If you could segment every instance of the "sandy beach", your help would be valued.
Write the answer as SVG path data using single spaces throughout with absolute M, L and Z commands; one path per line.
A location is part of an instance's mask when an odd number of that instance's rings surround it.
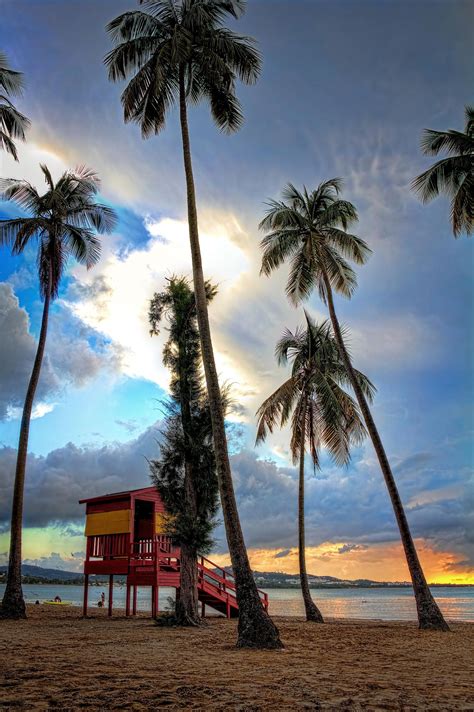
M 286 649 L 283 653 L 239 650 L 234 647 L 236 622 L 222 619 L 209 620 L 208 625 L 199 629 L 158 628 L 147 616 L 127 620 L 120 614 L 110 620 L 102 610 L 94 610 L 90 618 L 82 619 L 78 608 L 50 609 L 46 606 L 30 606 L 28 621 L 0 623 L 1 668 L 0 673 L 0 708 L 5 709 L 105 709 L 282 710 L 291 708 L 318 710 L 474 710 L 474 624 L 452 623 L 452 634 L 419 632 L 414 623 L 399 623 L 332 621 L 322 626 L 307 624 L 301 619 L 277 618 Z

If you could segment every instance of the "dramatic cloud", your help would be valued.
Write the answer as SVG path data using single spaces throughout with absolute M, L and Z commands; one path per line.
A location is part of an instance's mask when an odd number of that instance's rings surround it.
M 11 286 L 5 283 L 0 283 L 0 331 L 1 335 L 0 358 L 0 421 L 15 415 L 15 409 L 22 406 L 36 351 L 36 341 L 29 329 L 29 318 L 27 312 L 20 306 Z M 46 355 L 37 394 L 37 401 L 41 401 L 58 390 L 59 382 L 48 356 Z
M 157 423 L 136 438 L 125 443 L 79 448 L 71 443 L 50 453 L 45 457 L 29 456 L 25 503 L 25 523 L 27 527 L 57 526 L 68 536 L 77 536 L 84 514 L 78 499 L 149 485 L 147 459 L 157 456 L 161 425 Z M 363 553 L 374 546 L 397 544 L 399 536 L 390 502 L 380 472 L 370 462 L 360 458 L 350 470 L 342 471 L 331 466 L 324 467 L 324 477 L 308 475 L 306 485 L 306 535 L 308 547 L 326 547 L 317 555 L 344 556 Z M 297 474 L 294 468 L 279 467 L 272 461 L 258 459 L 253 451 L 241 451 L 232 456 L 231 463 L 239 509 L 247 545 L 252 549 L 272 550 L 275 559 L 290 556 L 297 541 Z M 447 465 L 436 465 L 424 452 L 398 464 L 399 481 L 404 501 L 420 499 L 423 491 L 433 491 L 433 481 L 455 482 L 461 496 L 452 499 L 449 489 L 445 495 L 409 508 L 409 517 L 414 536 L 428 542 L 433 550 L 454 552 L 453 562 L 468 560 L 474 553 L 472 530 L 472 484 L 467 474 L 452 472 Z M 7 531 L 15 458 L 15 450 L 5 447 L 0 453 L 0 520 Z M 224 553 L 227 549 L 222 523 L 215 532 L 216 551 Z M 402 475 L 408 468 L 413 476 L 407 481 Z M 327 542 L 340 542 L 328 548 Z M 429 473 L 426 467 L 431 460 Z
M 59 307 L 52 310 L 46 348 L 32 418 L 44 416 L 53 409 L 55 399 L 63 388 L 68 385 L 79 387 L 94 379 L 103 368 L 112 372 L 117 371 L 120 358 L 120 353 L 116 346 L 105 342 L 103 338 L 99 338 L 79 320 L 71 317 Z M 0 283 L 0 331 L 2 335 L 0 350 L 0 420 L 11 419 L 21 417 L 21 411 L 37 348 L 37 341 L 30 331 L 30 321 L 26 310 L 21 307 L 10 283 Z M 90 344 L 94 340 L 94 349 Z

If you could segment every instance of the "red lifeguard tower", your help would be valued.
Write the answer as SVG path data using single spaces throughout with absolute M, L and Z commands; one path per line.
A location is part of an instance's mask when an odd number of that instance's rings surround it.
M 151 590 L 151 608 L 153 618 L 158 612 L 158 597 L 159 587 L 174 587 L 179 595 L 180 581 L 180 548 L 164 533 L 167 514 L 156 488 L 149 487 L 116 493 L 79 501 L 86 506 L 86 521 L 85 534 L 87 538 L 86 557 L 84 564 L 84 589 L 83 614 L 87 616 L 89 575 L 97 574 L 109 576 L 108 616 L 112 616 L 113 600 L 113 580 L 116 575 L 126 576 L 126 616 L 137 613 L 137 587 L 149 586 Z M 207 604 L 229 618 L 239 616 L 233 573 L 220 567 L 201 555 L 198 560 L 198 592 L 204 616 Z M 264 607 L 268 610 L 268 594 L 259 591 Z

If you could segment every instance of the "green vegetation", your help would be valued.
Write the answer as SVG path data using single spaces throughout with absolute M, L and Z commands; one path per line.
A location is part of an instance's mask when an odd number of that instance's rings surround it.
M 38 248 L 37 262 L 40 293 L 44 303 L 41 327 L 36 355 L 25 399 L 20 430 L 12 508 L 9 562 L 7 584 L 0 611 L 0 618 L 26 618 L 26 612 L 21 585 L 21 564 L 23 505 L 30 422 L 35 395 L 40 375 L 47 335 L 50 304 L 58 295 L 60 283 L 70 256 L 90 268 L 97 262 L 100 256 L 100 243 L 96 233 L 110 233 L 115 224 L 116 218 L 113 209 L 95 201 L 99 186 L 98 176 L 92 171 L 84 167 L 64 172 L 55 185 L 48 167 L 42 164 L 41 168 L 47 185 L 47 190 L 41 197 L 33 186 L 26 181 L 11 179 L 0 179 L 0 197 L 4 200 L 11 201 L 31 216 L 4 220 L 0 220 L 0 245 L 10 246 L 13 254 L 21 254 L 32 241 L 36 241 Z
M 266 217 L 260 222 L 260 227 L 266 234 L 261 243 L 263 253 L 261 273 L 269 275 L 287 261 L 291 262 L 286 291 L 291 302 L 295 305 L 305 301 L 316 288 L 323 303 L 327 305 L 334 335 L 347 377 L 356 398 L 385 480 L 399 529 L 414 589 L 420 628 L 443 630 L 449 629 L 428 587 L 388 459 L 370 410 L 367 398 L 345 344 L 341 327 L 336 313 L 333 296 L 334 291 L 348 298 L 352 296 L 357 285 L 356 275 L 348 260 L 360 265 L 367 261 L 370 251 L 364 240 L 348 232 L 348 228 L 357 221 L 357 211 L 353 204 L 340 198 L 342 182 L 336 178 L 320 184 L 316 189 L 309 193 L 305 187 L 301 193 L 290 183 L 283 192 L 283 201 L 269 201 Z
M 160 458 L 151 462 L 151 475 L 169 514 L 168 532 L 181 547 L 181 588 L 176 600 L 174 621 L 177 625 L 199 625 L 197 556 L 209 552 L 212 544 L 212 532 L 215 526 L 218 507 L 218 487 L 209 404 L 203 384 L 202 362 L 194 294 L 186 278 L 172 277 L 164 291 L 154 295 L 150 305 L 149 318 L 152 334 L 157 334 L 162 320 L 167 317 L 169 336 L 163 350 L 163 362 L 171 371 L 171 401 L 165 404 L 166 424 L 163 441 L 160 446 Z M 218 291 L 210 284 L 206 284 L 207 298 L 210 302 Z
M 12 155 L 15 160 L 18 160 L 17 149 L 16 150 L 15 140 L 25 141 L 26 137 L 26 131 L 30 124 L 29 119 L 19 112 L 13 104 L 10 97 L 21 95 L 23 87 L 23 77 L 22 73 L 11 69 L 6 55 L 0 51 L 0 148 Z
M 469 237 L 474 229 L 474 106 L 465 106 L 465 132 L 450 130 L 442 132 L 429 129 L 425 129 L 421 142 L 422 151 L 426 155 L 438 155 L 442 150 L 447 151 L 449 157 L 436 162 L 432 167 L 414 179 L 412 186 L 425 204 L 442 193 L 451 198 L 451 219 L 453 234 L 457 239 L 464 231 Z
M 220 388 L 215 361 L 207 308 L 207 298 L 199 238 L 198 219 L 188 120 L 188 105 L 208 101 L 216 127 L 227 132 L 238 130 L 244 117 L 235 92 L 237 79 L 250 85 L 259 78 L 261 60 L 253 39 L 237 35 L 222 24 L 228 18 L 238 19 L 245 10 L 244 0 L 142 0 L 141 5 L 150 12 L 134 11 L 125 13 L 110 22 L 107 29 L 115 46 L 105 59 L 111 81 L 131 79 L 122 96 L 124 120 L 139 123 L 143 138 L 159 133 L 164 127 L 167 115 L 174 104 L 179 105 L 179 114 L 187 195 L 188 222 L 197 317 L 212 424 L 219 488 L 227 539 L 235 580 L 239 608 L 238 647 L 281 648 L 282 644 L 276 627 L 264 609 L 253 579 L 239 518 L 230 466 Z
M 257 443 L 264 440 L 278 423 L 283 428 L 291 418 L 291 434 L 290 449 L 294 464 L 299 463 L 298 532 L 298 544 L 300 579 L 307 620 L 322 623 L 324 619 L 310 595 L 305 556 L 305 511 L 304 507 L 305 455 L 307 444 L 315 471 L 320 468 L 320 449 L 325 446 L 337 465 L 347 465 L 350 459 L 350 444 L 359 445 L 366 434 L 357 405 L 341 386 L 350 385 L 347 373 L 328 323 L 315 324 L 306 312 L 306 329 L 299 329 L 294 333 L 286 329 L 276 348 L 276 357 L 280 365 L 292 364 L 291 376 L 272 395 L 267 398 L 258 410 L 259 423 L 257 433 Z M 356 371 L 356 377 L 367 398 L 372 399 L 374 387 L 362 373 Z

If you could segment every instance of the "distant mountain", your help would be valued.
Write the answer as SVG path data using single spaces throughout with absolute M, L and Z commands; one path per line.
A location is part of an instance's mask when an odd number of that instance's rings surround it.
M 380 582 L 367 579 L 345 580 L 330 576 L 318 576 L 309 574 L 308 578 L 310 586 L 315 587 L 364 587 L 375 586 L 398 585 L 405 585 L 405 583 Z M 264 572 L 254 571 L 254 577 L 257 583 L 261 587 L 272 587 L 285 588 L 300 585 L 300 581 L 299 574 L 289 574 L 281 572 Z
M 22 572 L 23 576 L 47 579 L 48 580 L 56 580 L 60 579 L 65 581 L 72 580 L 82 579 L 83 575 L 80 573 L 63 570 L 46 568 L 27 564 L 22 564 Z M 6 574 L 8 566 L 0 566 L 0 574 Z
M 66 583 L 83 584 L 84 577 L 82 573 L 69 571 L 60 569 L 52 569 L 26 564 L 22 564 L 22 576 L 23 582 L 33 584 L 50 582 L 57 584 Z M 89 579 L 91 583 L 106 582 L 109 576 L 98 576 L 92 575 Z M 0 583 L 6 579 L 7 566 L 0 566 Z M 119 582 L 124 580 L 124 576 L 116 576 L 114 581 Z
M 42 579 L 46 581 L 82 582 L 84 574 L 60 569 L 45 568 L 27 564 L 23 564 L 22 569 L 23 577 L 28 579 L 32 578 L 37 579 Z M 280 572 L 264 572 L 254 571 L 254 577 L 260 587 L 281 587 L 286 588 L 299 585 L 299 574 L 288 574 Z M 309 575 L 309 579 L 310 585 L 317 586 L 360 586 L 383 585 L 383 583 L 367 580 L 360 579 L 355 581 L 349 581 L 329 576 L 319 576 Z M 0 566 L 0 579 L 6 575 L 7 570 L 7 566 Z M 90 578 L 93 579 L 105 580 L 107 576 Z
M 56 583 L 82 583 L 84 574 L 65 570 L 44 568 L 23 563 L 22 567 L 23 577 L 26 583 L 39 583 L 49 581 Z M 309 574 L 308 578 L 310 586 L 314 588 L 345 588 L 358 587 L 362 588 L 375 587 L 394 587 L 411 586 L 411 582 L 391 582 L 375 581 L 367 579 L 345 580 L 330 576 L 318 576 Z M 257 584 L 260 588 L 287 588 L 298 587 L 300 582 L 298 574 L 288 574 L 281 572 L 264 572 L 254 571 L 254 577 Z M 107 582 L 108 576 L 90 576 L 90 582 Z M 7 566 L 0 566 L 0 583 L 6 579 Z M 126 578 L 122 575 L 114 577 L 116 582 L 123 582 Z M 456 584 L 431 584 L 431 586 L 443 585 L 456 586 Z

